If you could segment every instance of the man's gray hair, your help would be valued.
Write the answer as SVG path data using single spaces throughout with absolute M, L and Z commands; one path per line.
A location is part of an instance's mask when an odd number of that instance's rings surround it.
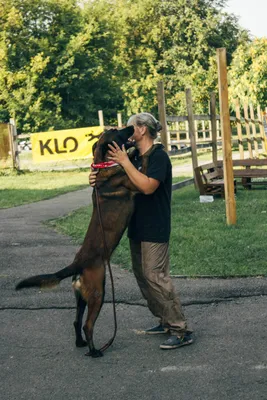
M 144 113 L 135 114 L 130 117 L 127 123 L 127 126 L 131 125 L 142 126 L 146 126 L 148 129 L 150 135 L 154 140 L 157 136 L 157 132 L 159 132 L 162 128 L 161 124 L 160 123 L 152 114 L 144 112 Z

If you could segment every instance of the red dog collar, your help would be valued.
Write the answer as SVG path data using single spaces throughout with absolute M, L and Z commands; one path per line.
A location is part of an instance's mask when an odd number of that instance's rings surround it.
M 112 161 L 107 161 L 109 162 L 103 162 L 96 164 L 92 163 L 91 166 L 94 169 L 99 169 L 108 168 L 119 165 L 119 164 Z

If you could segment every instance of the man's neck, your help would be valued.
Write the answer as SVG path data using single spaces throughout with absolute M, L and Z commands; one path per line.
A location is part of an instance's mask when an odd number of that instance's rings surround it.
M 140 156 L 144 155 L 153 145 L 154 144 L 154 140 L 150 138 L 146 138 L 145 136 L 145 138 L 137 143 L 137 147 L 139 151 Z

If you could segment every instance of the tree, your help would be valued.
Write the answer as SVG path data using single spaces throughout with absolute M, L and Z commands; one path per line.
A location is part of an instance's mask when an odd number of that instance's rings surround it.
M 229 92 L 231 103 L 234 109 L 234 99 L 239 98 L 242 104 L 250 102 L 258 104 L 264 109 L 267 103 L 267 38 L 262 38 L 254 39 L 253 42 L 240 45 L 234 54 L 232 63 L 229 72 L 229 77 L 230 85 Z
M 120 77 L 124 94 L 125 104 L 128 114 L 143 110 L 156 111 L 157 107 L 156 89 L 158 80 L 164 80 L 165 84 L 167 104 L 167 112 L 173 114 L 184 113 L 186 109 L 184 92 L 185 88 L 191 86 L 195 100 L 199 107 L 198 111 L 207 111 L 209 92 L 217 87 L 216 52 L 216 47 L 227 47 L 230 62 L 231 56 L 241 41 L 249 40 L 247 34 L 239 28 L 236 17 L 221 12 L 220 8 L 225 1 L 209 0 L 171 0 L 167 1 L 157 0 L 115 0 L 107 2 L 113 5 L 111 17 L 116 20 L 116 58 L 120 67 L 116 71 Z
M 1 57 L 0 62 L 1 69 L 0 78 L 0 102 L 2 109 L 8 110 L 9 116 L 15 117 L 20 131 L 30 131 L 46 129 L 55 125 L 60 126 L 63 122 L 61 111 L 61 99 L 54 89 L 56 80 L 55 73 L 57 63 L 61 56 L 61 52 L 66 46 L 71 36 L 79 30 L 79 9 L 75 8 L 75 0 L 63 0 L 59 2 L 51 0 L 2 0 L 0 20 L 1 25 L 0 48 Z
M 3 118 L 15 117 L 19 131 L 30 132 L 98 124 L 97 111 L 100 108 L 107 112 L 109 118 L 118 104 L 122 107 L 122 97 L 119 92 L 119 86 L 114 80 L 109 78 L 109 74 L 112 69 L 112 60 L 113 44 L 112 35 L 107 34 L 106 26 L 103 21 L 97 22 L 95 17 L 80 8 L 75 0 L 2 0 L 2 12 L 0 16 L 0 21 L 2 29 L 0 36 L 0 113 Z
M 196 112 L 207 112 L 209 92 L 217 87 L 216 47 L 227 47 L 230 62 L 233 53 L 240 44 L 248 41 L 248 35 L 238 27 L 236 18 L 220 11 L 225 0 L 38 0 L 0 0 L 0 119 L 5 120 L 15 116 L 19 132 L 31 132 L 98 124 L 97 109 L 103 109 L 106 124 L 114 123 L 117 111 L 125 111 L 125 117 L 135 112 L 144 110 L 157 113 L 157 82 L 164 79 L 167 102 L 167 112 L 173 114 L 184 113 L 186 109 L 184 89 L 191 86 L 197 107 Z

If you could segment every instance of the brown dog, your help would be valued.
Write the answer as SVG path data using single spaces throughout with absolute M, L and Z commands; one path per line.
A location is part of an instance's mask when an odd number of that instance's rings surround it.
M 137 191 L 120 165 L 116 165 L 111 167 L 98 169 L 96 184 L 98 191 L 103 226 L 108 254 L 106 254 L 97 210 L 96 197 L 96 191 L 93 192 L 93 211 L 90 223 L 83 243 L 76 255 L 73 262 L 67 267 L 53 274 L 39 275 L 23 280 L 16 286 L 16 290 L 33 287 L 47 288 L 58 285 L 60 281 L 68 277 L 74 276 L 73 285 L 75 292 L 77 306 L 76 311 L 76 319 L 74 323 L 77 347 L 89 345 L 89 355 L 93 357 L 102 357 L 102 352 L 96 349 L 93 342 L 93 333 L 94 325 L 101 309 L 104 300 L 105 278 L 105 270 L 104 261 L 109 258 L 119 242 L 128 224 L 134 208 L 134 195 Z M 114 141 L 121 147 L 133 134 L 135 128 L 131 126 L 120 130 L 113 129 L 103 133 L 95 146 L 94 155 L 94 164 L 103 163 L 107 157 L 108 145 Z M 82 337 L 82 319 L 87 304 L 88 310 L 87 318 L 83 328 L 86 338 L 85 342 Z M 148 158 L 147 156 L 143 161 L 142 172 L 145 172 Z

